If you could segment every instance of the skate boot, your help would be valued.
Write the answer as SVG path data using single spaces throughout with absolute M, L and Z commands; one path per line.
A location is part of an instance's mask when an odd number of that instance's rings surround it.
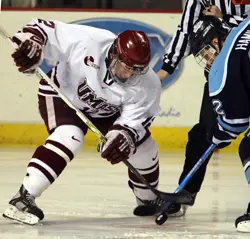
M 152 216 L 156 214 L 158 207 L 157 203 L 161 203 L 160 201 L 154 200 L 143 200 L 139 198 L 135 195 L 136 197 L 137 204 L 138 206 L 134 209 L 133 214 L 136 216 Z M 134 192 L 134 187 L 130 180 L 129 182 L 128 180 L 128 185 L 133 192 Z M 159 199 L 160 200 L 162 201 L 163 200 Z
M 186 212 L 187 211 L 189 207 L 194 205 L 197 193 L 191 193 L 184 189 L 183 191 L 182 189 L 182 192 L 186 192 L 187 194 L 191 194 L 192 200 L 189 205 L 183 205 L 175 203 L 170 203 L 168 210 L 168 215 L 171 217 L 180 217 L 185 216 Z
M 136 197 L 138 206 L 134 209 L 133 214 L 136 216 L 152 216 L 156 215 L 157 212 L 158 214 L 158 209 L 159 209 L 163 202 L 166 202 L 163 200 L 158 198 L 154 200 L 142 200 Z
M 44 215 L 41 209 L 37 207 L 36 203 L 35 202 L 35 198 L 27 191 L 23 185 L 22 185 L 18 192 L 17 193 L 9 202 L 9 208 L 6 209 L 3 214 L 3 217 L 19 222 L 31 225 L 37 224 L 38 222 L 44 218 Z
M 236 230 L 239 232 L 243 232 L 247 233 L 246 232 L 250 233 L 250 201 L 248 205 L 247 213 L 237 218 L 235 222 Z

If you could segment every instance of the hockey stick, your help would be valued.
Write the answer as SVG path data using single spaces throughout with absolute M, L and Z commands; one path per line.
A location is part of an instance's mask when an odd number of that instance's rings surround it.
M 188 204 L 192 199 L 189 195 L 181 193 L 170 193 L 162 192 L 156 189 L 150 184 L 145 180 L 145 178 L 126 160 L 121 161 L 128 167 L 130 171 L 134 173 L 141 182 L 146 185 L 148 189 L 152 191 L 157 197 L 165 201 L 174 202 L 172 203 Z M 87 125 L 90 130 L 94 132 L 101 141 L 105 143 L 106 142 L 106 138 L 105 137 L 95 126 L 81 111 L 74 107 L 74 105 L 68 100 L 66 96 L 62 94 L 60 90 L 50 78 L 39 68 L 37 68 L 36 73 L 36 75 L 39 79 L 43 79 L 57 92 L 59 96 L 70 108 L 74 110 L 80 119 Z M 0 26 L 0 35 L 1 35 L 6 39 L 8 39 L 12 44 L 12 40 L 9 34 Z
M 179 193 L 182 189 L 183 190 L 186 185 L 191 179 L 198 170 L 200 167 L 207 159 L 213 152 L 216 147 L 216 145 L 215 144 L 211 144 L 207 150 L 205 152 L 200 158 L 190 171 L 182 181 L 175 191 L 175 193 Z M 159 211 L 161 212 L 160 215 L 157 216 L 155 222 L 157 223 L 155 224 L 162 225 L 168 218 L 167 211 L 170 204 L 169 202 L 165 202 L 161 207 Z

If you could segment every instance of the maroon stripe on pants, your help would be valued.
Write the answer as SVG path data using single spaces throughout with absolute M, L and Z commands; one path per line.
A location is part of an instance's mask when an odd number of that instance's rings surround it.
M 55 72 L 53 78 L 54 82 L 59 89 L 60 87 L 60 86 L 59 82 L 57 78 L 57 66 L 53 69 L 55 69 Z
M 44 94 L 51 96 L 58 96 L 58 95 L 55 91 L 51 91 L 47 90 L 39 89 L 38 92 Z

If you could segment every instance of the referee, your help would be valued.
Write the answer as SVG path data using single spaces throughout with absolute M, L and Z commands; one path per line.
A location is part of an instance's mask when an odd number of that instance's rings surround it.
M 250 5 L 234 5 L 231 0 L 186 0 L 185 6 L 182 15 L 181 21 L 164 57 L 163 62 L 162 69 L 157 73 L 161 81 L 166 78 L 175 71 L 176 68 L 182 59 L 190 55 L 190 47 L 189 36 L 191 33 L 194 22 L 202 15 L 210 15 L 222 18 L 232 27 L 236 27 L 240 24 L 250 11 Z M 209 146 L 210 144 L 207 140 L 207 133 L 216 121 L 216 116 L 214 113 L 212 104 L 209 99 L 208 85 L 207 80 L 204 87 L 203 97 L 200 112 L 199 123 L 198 123 L 192 127 L 188 134 L 188 142 L 186 146 L 185 162 L 182 173 L 179 179 L 179 184 L 192 168 Z M 205 175 L 207 165 L 209 161 L 208 159 L 200 168 L 190 181 L 185 187 L 186 191 L 194 195 L 194 200 L 197 193 L 200 189 Z M 180 216 L 186 213 L 181 211 L 181 205 L 177 204 L 172 204 L 169 208 L 169 214 L 174 214 Z M 207 79 L 208 75 L 205 71 L 205 78 Z

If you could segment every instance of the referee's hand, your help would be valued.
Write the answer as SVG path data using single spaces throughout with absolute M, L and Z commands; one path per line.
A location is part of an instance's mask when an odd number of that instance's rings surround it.
M 219 18 L 223 18 L 223 14 L 222 13 L 218 7 L 214 5 L 212 5 L 208 7 L 204 10 L 203 9 L 203 14 L 207 16 L 215 16 Z
M 161 81 L 161 82 L 169 76 L 169 73 L 166 71 L 162 69 L 161 70 L 157 72 L 157 75 Z

